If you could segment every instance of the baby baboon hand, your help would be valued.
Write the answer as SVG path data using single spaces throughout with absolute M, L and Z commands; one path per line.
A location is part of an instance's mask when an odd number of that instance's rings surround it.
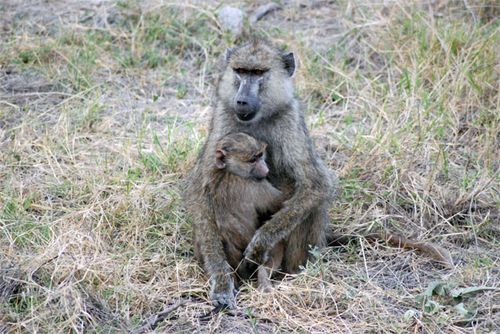
M 260 265 L 266 263 L 269 259 L 269 250 L 271 247 L 267 244 L 266 239 L 262 238 L 262 233 L 259 231 L 257 231 L 248 245 L 244 253 L 245 259 L 246 261 Z
M 210 299 L 215 306 L 226 306 L 233 309 L 236 305 L 235 295 L 236 289 L 235 291 L 234 281 L 231 275 L 232 274 L 224 273 L 212 275 L 210 279 Z

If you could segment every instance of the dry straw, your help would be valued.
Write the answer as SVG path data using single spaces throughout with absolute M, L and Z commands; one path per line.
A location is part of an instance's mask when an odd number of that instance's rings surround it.
M 347 247 L 310 251 L 316 256 L 301 273 L 276 282 L 272 294 L 258 293 L 253 282 L 243 283 L 238 292 L 238 309 L 203 317 L 213 309 L 207 301 L 207 280 L 193 259 L 189 223 L 179 199 L 181 181 L 206 136 L 213 88 L 217 73 L 216 59 L 233 40 L 219 25 L 215 14 L 218 3 L 193 1 L 168 3 L 156 1 L 90 2 L 63 1 L 46 3 L 2 1 L 0 45 L 0 332 L 106 332 L 149 331 L 155 326 L 158 332 L 443 333 L 500 332 L 500 294 L 499 161 L 500 149 L 498 4 L 494 1 L 338 1 L 288 2 L 256 23 L 257 33 L 294 49 L 302 61 L 296 82 L 316 146 L 328 164 L 339 174 L 342 184 L 330 213 L 331 223 L 340 232 L 356 235 L 389 231 L 420 242 L 432 242 L 449 251 L 456 265 L 447 269 L 424 254 L 360 237 Z M 235 3 L 249 13 L 258 7 L 251 2 Z

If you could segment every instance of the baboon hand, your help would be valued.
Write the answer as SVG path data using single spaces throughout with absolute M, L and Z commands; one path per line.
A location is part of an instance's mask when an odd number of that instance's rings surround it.
M 269 259 L 269 251 L 272 247 L 267 243 L 265 238 L 263 238 L 260 230 L 258 230 L 253 237 L 251 241 L 246 248 L 245 253 L 244 251 L 245 261 L 253 263 L 260 265 L 266 263 Z
M 233 279 L 231 275 L 232 274 L 224 273 L 212 275 L 210 279 L 210 299 L 215 306 L 226 306 L 233 309 L 236 305 L 235 294 L 236 292 Z

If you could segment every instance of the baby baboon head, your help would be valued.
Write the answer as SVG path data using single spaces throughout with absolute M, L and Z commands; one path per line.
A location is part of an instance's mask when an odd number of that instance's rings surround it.
M 215 165 L 217 169 L 223 170 L 247 179 L 253 179 L 260 180 L 267 177 L 269 170 L 265 161 L 265 151 L 267 145 L 244 133 L 234 133 L 226 136 L 219 140 L 216 146 L 215 161 Z
M 296 65 L 293 53 L 284 53 L 261 40 L 255 40 L 247 44 L 226 51 L 226 67 L 221 79 L 218 89 L 218 94 L 227 112 L 232 113 L 240 123 L 252 123 L 270 117 L 275 113 L 290 107 L 293 102 L 293 90 L 292 79 Z

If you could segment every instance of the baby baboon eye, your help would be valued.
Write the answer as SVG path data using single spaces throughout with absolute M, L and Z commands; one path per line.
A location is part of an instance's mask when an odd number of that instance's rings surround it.
M 254 163 L 258 160 L 262 158 L 264 153 L 262 152 L 260 152 L 252 156 L 252 158 L 247 161 L 250 163 Z
M 250 159 L 247 161 L 250 163 L 255 163 L 257 161 L 258 157 L 259 156 L 255 155 Z

